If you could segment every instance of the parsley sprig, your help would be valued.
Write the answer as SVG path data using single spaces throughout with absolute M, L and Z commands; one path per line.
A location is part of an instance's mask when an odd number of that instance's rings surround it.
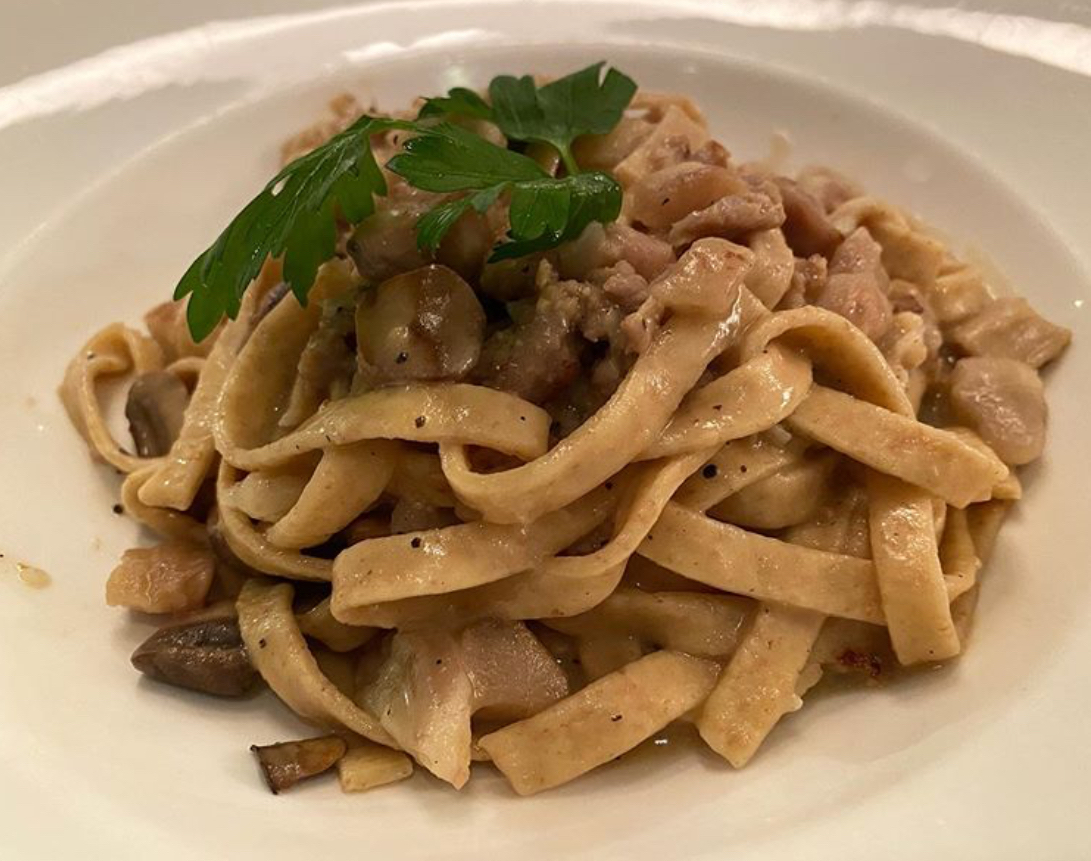
M 606 134 L 619 122 L 636 89 L 632 80 L 612 68 L 601 78 L 602 62 L 539 88 L 530 77 L 497 76 L 488 87 L 491 104 L 473 91 L 461 87 L 425 102 L 416 121 L 364 116 L 318 148 L 285 166 L 188 268 L 174 292 L 176 300 L 188 296 L 187 321 L 194 339 L 206 338 L 224 316 L 236 318 L 244 294 L 268 257 L 283 257 L 283 276 L 300 303 L 304 305 L 320 265 L 335 255 L 338 216 L 356 225 L 375 212 L 375 197 L 387 194 L 386 182 L 371 149 L 371 136 L 394 129 L 409 133 L 402 152 L 390 159 L 386 167 L 415 187 L 432 192 L 463 194 L 437 205 L 417 222 L 418 244 L 434 250 L 455 221 L 471 208 L 482 213 L 507 194 L 510 226 L 507 239 L 495 247 L 490 260 L 506 259 L 548 249 L 578 236 L 589 223 L 614 221 L 620 211 L 622 192 L 615 180 L 603 172 L 580 172 L 571 145 L 582 134 Z M 556 148 L 567 171 L 564 177 L 553 177 L 525 154 L 494 144 L 449 120 L 458 116 L 494 122 L 510 141 L 544 143 Z

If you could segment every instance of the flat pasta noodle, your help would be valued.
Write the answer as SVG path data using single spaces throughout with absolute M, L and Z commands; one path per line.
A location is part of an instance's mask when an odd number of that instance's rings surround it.
M 978 568 L 986 563 L 992 554 L 1000 528 L 1013 503 L 1004 499 L 995 499 L 987 502 L 971 506 L 965 512 L 965 522 L 966 532 L 972 543 L 974 555 Z M 971 633 L 980 593 L 980 584 L 975 576 L 974 582 L 951 603 L 952 619 L 961 642 L 965 645 Z M 956 548 L 946 548 L 953 563 L 960 555 L 964 561 L 966 549 L 961 535 Z
M 332 607 L 335 616 L 344 620 L 344 611 L 367 605 L 470 588 L 498 580 L 535 567 L 573 543 L 603 521 L 615 505 L 614 495 L 604 489 L 528 524 L 496 524 L 482 521 L 420 532 L 365 540 L 340 553 L 332 565 L 333 581 Z
M 816 385 L 787 421 L 790 428 L 876 470 L 922 488 L 958 508 L 991 498 L 993 488 L 1006 477 L 1008 470 L 999 459 L 967 444 L 958 436 L 831 389 Z
M 460 201 L 416 188 L 410 169 L 375 198 L 375 217 L 350 225 L 343 198 L 329 236 L 289 235 L 285 260 L 266 260 L 257 281 L 229 298 L 238 314 L 199 345 L 189 337 L 182 302 L 160 304 L 144 318 L 149 335 L 118 323 L 97 332 L 68 366 L 59 395 L 92 456 L 127 474 L 119 489 L 124 512 L 175 545 L 125 557 L 125 576 L 190 608 L 166 637 L 226 639 L 237 671 L 255 668 L 291 710 L 343 736 L 349 749 L 337 766 L 346 793 L 408 777 L 415 761 L 457 788 L 471 777 L 471 760 L 491 762 L 521 795 L 552 789 L 620 756 L 673 722 L 694 724 L 707 745 L 737 769 L 749 762 L 778 724 L 826 674 L 886 680 L 891 666 L 951 660 L 963 653 L 1001 520 L 1023 493 L 1019 477 L 996 452 L 1041 452 L 1047 410 L 1036 375 L 1071 339 L 1019 299 L 997 299 L 978 270 L 958 260 L 929 228 L 825 168 L 783 177 L 777 162 L 736 164 L 685 95 L 638 93 L 607 135 L 582 135 L 571 150 L 584 168 L 614 174 L 621 188 L 620 213 L 555 248 L 500 262 L 487 259 L 502 225 L 518 233 L 542 203 L 501 195 L 483 212 L 465 212 L 434 252 L 416 248 L 411 231 Z M 292 154 L 310 151 L 359 116 L 360 105 L 342 99 L 331 119 L 293 141 Z M 112 435 L 113 385 L 133 379 L 125 409 L 135 441 L 131 449 Z M 299 251 L 320 241 L 329 254 L 300 305 Z M 406 155 L 404 130 L 369 137 L 378 164 Z M 248 252 L 239 245 L 199 274 L 219 283 Z M 561 158 L 534 142 L 525 151 L 551 173 Z M 476 121 L 462 131 L 506 144 L 491 122 Z M 600 88 L 606 102 L 627 90 L 612 71 Z M 214 680 L 216 692 L 240 688 L 235 677 Z
M 758 434 L 727 443 L 710 458 L 701 470 L 688 478 L 674 495 L 673 500 L 684 507 L 704 512 L 736 493 L 772 474 L 791 463 L 798 455 L 787 448 L 777 445 Z
M 722 350 L 735 327 L 719 319 L 679 317 L 666 324 L 648 350 L 638 360 L 609 401 L 573 433 L 544 454 L 528 463 L 503 472 L 484 474 L 465 469 L 465 459 L 444 458 L 444 471 L 457 496 L 494 522 L 529 522 L 544 512 L 564 506 L 609 479 L 635 458 L 663 430 L 684 394 L 691 388 L 711 359 Z
M 755 357 L 703 387 L 695 390 L 684 400 L 660 437 L 639 455 L 643 459 L 652 459 L 719 445 L 763 431 L 786 419 L 805 398 L 811 386 L 810 363 L 791 352 L 773 345 L 767 352 Z
M 182 540 L 194 543 L 208 543 L 207 528 L 202 521 L 188 514 L 167 508 L 159 508 L 145 505 L 139 498 L 139 490 L 155 470 L 155 465 L 148 465 L 127 475 L 121 487 L 121 504 L 126 514 L 163 537 Z
M 239 318 L 230 322 L 224 327 L 207 359 L 186 410 L 180 434 L 156 470 L 141 487 L 139 493 L 140 500 L 147 506 L 184 510 L 190 507 L 216 460 L 217 453 L 212 427 L 225 381 L 233 363 L 250 333 L 250 316 L 255 301 L 251 293 L 244 301 Z
M 237 558 L 248 567 L 265 574 L 303 580 L 328 581 L 332 579 L 333 563 L 329 560 L 274 546 L 252 523 L 244 513 L 222 502 L 219 508 L 219 527 L 224 539 Z M 217 496 L 223 501 L 229 496 L 228 489 L 238 480 L 238 471 L 225 462 L 221 462 L 217 480 Z
M 749 328 L 740 345 L 739 360 L 745 361 L 762 353 L 774 342 L 803 351 L 816 370 L 835 380 L 837 385 L 856 397 L 903 415 L 912 415 L 913 411 L 899 381 L 874 343 L 847 319 L 825 309 L 810 306 L 802 308 L 769 314 Z
M 397 628 L 428 623 L 466 623 L 488 617 L 511 620 L 550 618 L 577 615 L 599 604 L 617 588 L 624 571 L 624 564 L 619 564 L 597 575 L 577 579 L 553 573 L 548 563 L 536 568 L 485 584 L 452 592 L 407 598 L 382 603 L 342 609 L 338 614 L 343 622 L 356 625 L 369 625 L 382 628 Z
M 379 632 L 378 628 L 343 624 L 332 615 L 330 598 L 323 599 L 307 611 L 297 614 L 297 620 L 301 633 L 319 641 L 334 652 L 353 652 L 372 640 Z
M 304 639 L 292 610 L 293 588 L 287 584 L 274 584 L 251 578 L 245 585 L 237 601 L 240 632 L 255 667 L 279 698 L 302 718 L 333 727 L 342 727 L 379 744 L 394 746 L 393 741 L 377 720 L 346 697 L 320 670 Z
M 612 539 L 596 552 L 580 556 L 554 556 L 541 566 L 553 576 L 576 578 L 599 577 L 607 570 L 625 564 L 658 519 L 664 507 L 682 482 L 707 459 L 709 452 L 699 450 L 693 453 L 674 456 L 645 466 L 625 484 L 625 498 L 621 503 L 621 511 L 616 519 L 615 531 Z
M 397 444 L 386 440 L 369 440 L 359 443 L 325 449 L 318 464 L 292 508 L 266 531 L 266 539 L 275 546 L 287 549 L 298 549 L 321 544 L 343 528 L 380 498 L 393 474 L 398 454 Z
M 660 519 L 638 550 L 641 555 L 683 576 L 728 592 L 861 621 L 883 624 L 884 618 L 872 563 L 868 560 L 797 546 L 718 522 L 669 502 Z
M 120 323 L 114 323 L 95 334 L 69 363 L 59 392 L 61 400 L 72 423 L 91 449 L 93 455 L 127 474 L 147 466 L 155 459 L 139 457 L 125 450 L 114 438 L 108 427 L 100 401 L 99 384 L 102 379 L 128 373 L 141 374 L 161 369 L 163 361 L 162 351 L 153 339 Z
M 375 439 L 405 440 L 414 442 L 477 445 L 522 458 L 534 458 L 545 450 L 550 419 L 543 410 L 516 396 L 480 386 L 456 383 L 452 384 L 422 384 L 381 389 L 331 402 L 296 430 L 274 441 L 252 448 L 238 443 L 224 422 L 219 425 L 219 445 L 223 458 L 240 469 L 254 470 L 280 465 L 303 453 Z
M 238 344 L 231 364 L 218 380 L 217 400 L 214 421 L 209 422 L 217 451 L 239 468 L 254 470 L 277 463 L 248 464 L 229 456 L 234 450 L 255 448 L 272 439 L 279 432 L 279 421 L 293 385 L 299 374 L 300 357 L 321 321 L 322 300 L 348 288 L 352 283 L 343 267 L 334 262 L 320 267 L 306 307 L 292 301 L 279 301 L 248 331 L 243 343 Z
M 956 586 L 950 591 L 953 599 L 975 587 L 978 573 L 982 563 L 978 556 L 973 537 L 970 530 L 968 514 L 967 510 L 950 508 L 947 512 L 946 522 L 938 550 L 941 566 L 949 586 Z
M 914 222 L 898 208 L 878 199 L 864 196 L 855 198 L 844 203 L 831 214 L 831 221 L 847 234 L 861 226 L 866 227 L 882 248 L 883 265 L 892 277 L 929 285 L 936 281 L 945 262 L 946 252 L 942 243 Z
M 532 794 L 558 786 L 626 752 L 705 700 L 720 670 L 716 663 L 664 650 L 640 659 L 605 677 L 529 719 L 511 725 L 482 738 L 479 743 L 519 795 Z
M 547 619 L 544 624 L 556 630 L 584 640 L 612 636 L 635 640 L 640 645 L 647 644 L 700 657 L 721 658 L 731 654 L 735 649 L 743 628 L 753 609 L 753 602 L 734 596 L 693 592 L 646 592 L 640 589 L 621 587 L 592 609 L 575 616 Z
M 801 676 L 826 617 L 810 610 L 763 604 L 757 611 L 752 625 L 702 707 L 696 723 L 702 738 L 735 768 L 745 766 L 781 717 L 798 709 L 803 704 L 797 692 Z
M 872 472 L 868 474 L 869 518 L 874 566 L 889 633 L 899 661 L 904 665 L 927 661 L 939 661 L 955 656 L 961 649 L 951 618 L 950 601 L 938 553 L 931 498 L 923 491 L 891 477 Z

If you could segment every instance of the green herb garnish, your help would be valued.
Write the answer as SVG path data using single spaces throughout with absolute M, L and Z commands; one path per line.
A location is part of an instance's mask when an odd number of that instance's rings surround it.
M 507 240 L 494 249 L 491 260 L 505 259 L 551 248 L 580 234 L 589 223 L 614 221 L 620 211 L 622 192 L 615 180 L 604 172 L 580 172 L 571 150 L 574 139 L 585 134 L 606 134 L 617 124 L 636 90 L 633 81 L 611 68 L 600 82 L 602 62 L 538 88 L 530 77 L 498 76 L 489 85 L 492 106 L 471 90 L 460 88 L 426 101 L 416 121 L 363 117 L 328 142 L 284 167 L 189 267 L 174 292 L 176 300 L 188 296 L 187 321 L 194 339 L 204 339 L 225 315 L 233 319 L 239 312 L 242 297 L 268 257 L 283 257 L 284 278 L 301 304 L 305 304 L 319 266 L 335 254 L 338 216 L 356 225 L 375 212 L 374 196 L 386 194 L 386 184 L 370 147 L 370 136 L 395 128 L 412 135 L 386 166 L 416 188 L 440 193 L 467 192 L 465 196 L 439 204 L 417 221 L 418 242 L 422 248 L 436 249 L 446 232 L 470 207 L 483 213 L 505 193 L 510 194 L 510 228 Z M 494 144 L 468 130 L 443 120 L 444 116 L 460 116 L 493 121 L 511 141 L 545 143 L 557 148 L 568 175 L 554 178 L 526 155 Z

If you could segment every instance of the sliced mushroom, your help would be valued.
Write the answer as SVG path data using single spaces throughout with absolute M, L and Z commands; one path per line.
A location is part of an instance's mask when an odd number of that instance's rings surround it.
M 454 271 L 444 266 L 430 265 L 393 277 L 362 297 L 356 312 L 357 341 L 362 366 L 376 373 L 381 381 L 438 380 L 460 379 L 471 370 L 479 358 L 486 316 L 471 287 Z
M 153 614 L 174 613 L 192 610 L 202 606 L 212 584 L 215 567 L 215 556 L 208 548 L 183 541 L 169 541 L 151 548 L 136 548 L 126 551 L 110 575 L 106 585 L 106 598 L 108 606 L 118 606 Z
M 427 262 L 417 245 L 415 225 L 420 213 L 414 210 L 382 209 L 363 221 L 356 229 L 346 246 L 362 278 L 372 283 L 383 281 L 409 269 L 421 266 Z
M 164 371 L 153 371 L 138 376 L 130 387 L 126 403 L 125 413 L 137 453 L 142 457 L 158 457 L 166 454 L 179 434 L 189 399 L 189 393 L 184 383 L 175 374 Z
M 254 745 L 249 749 L 256 754 L 267 784 L 274 794 L 290 788 L 300 781 L 320 774 L 330 769 L 346 754 L 347 746 L 343 738 L 333 735 L 286 742 L 263 746 Z
M 244 695 L 258 678 L 242 640 L 237 620 L 233 618 L 219 618 L 163 628 L 157 631 L 135 650 L 131 659 L 133 667 L 151 678 L 173 685 L 210 694 L 227 697 Z

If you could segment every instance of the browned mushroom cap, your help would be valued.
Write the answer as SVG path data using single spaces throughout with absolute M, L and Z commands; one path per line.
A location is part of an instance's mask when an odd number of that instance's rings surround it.
M 347 251 L 354 261 L 359 273 L 364 280 L 373 283 L 383 281 L 401 272 L 420 266 L 428 262 L 417 245 L 415 225 L 421 213 L 412 207 L 408 209 L 382 209 L 360 223 L 347 243 Z
M 251 663 L 236 619 L 220 618 L 159 629 L 133 653 L 131 660 L 134 667 L 151 678 L 173 685 L 220 696 L 240 696 L 247 692 L 257 679 L 257 674 Z
M 356 315 L 357 339 L 362 363 L 387 381 L 458 379 L 467 374 L 479 359 L 485 321 L 485 315 L 470 285 L 451 269 L 440 265 L 430 265 L 391 278 L 361 298 Z
M 345 741 L 337 736 L 332 735 L 296 741 L 283 742 L 266 746 L 253 745 L 250 749 L 256 754 L 267 783 L 274 794 L 287 789 L 304 779 L 315 776 L 331 768 L 345 755 L 347 748 Z
M 137 453 L 143 457 L 156 457 L 166 454 L 179 434 L 189 397 L 185 384 L 174 374 L 164 371 L 153 371 L 138 376 L 130 388 L 127 399 L 125 412 Z

